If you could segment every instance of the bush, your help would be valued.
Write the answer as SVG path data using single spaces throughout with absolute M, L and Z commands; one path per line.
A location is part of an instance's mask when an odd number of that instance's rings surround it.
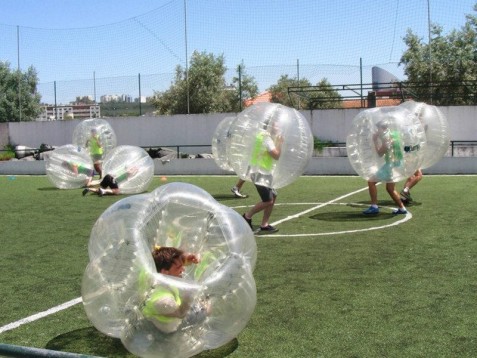
M 314 137 L 314 150 L 316 150 L 319 152 L 321 152 L 325 146 L 326 147 L 334 146 L 334 143 L 330 141 L 325 141 L 320 139 L 316 137 Z
M 0 161 L 7 161 L 13 158 L 15 158 L 15 154 L 14 147 L 10 145 L 6 145 L 3 150 L 0 151 Z

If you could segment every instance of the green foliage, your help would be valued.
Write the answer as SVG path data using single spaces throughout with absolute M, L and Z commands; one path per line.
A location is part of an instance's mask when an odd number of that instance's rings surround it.
M 237 76 L 233 77 L 232 82 L 233 90 L 229 91 L 230 97 L 227 101 L 230 105 L 228 112 L 239 112 L 243 109 L 241 105 L 245 99 L 257 97 L 258 93 L 258 86 L 256 80 L 251 76 L 247 74 L 245 66 L 243 62 L 239 65 L 238 65 L 236 70 Z
M 290 107 L 294 107 L 294 104 L 288 94 L 288 87 L 293 87 L 298 86 L 305 87 L 312 86 L 308 79 L 303 78 L 299 80 L 295 78 L 290 78 L 288 74 L 284 74 L 278 79 L 277 83 L 269 87 L 268 90 L 271 95 L 271 102 L 275 103 L 279 103 Z M 302 103 L 302 108 L 306 108 L 306 103 Z
M 9 62 L 0 62 L 0 122 L 31 121 L 38 117 L 41 111 L 40 101 L 41 97 L 37 90 L 38 79 L 36 70 L 30 66 L 27 71 L 23 73 L 18 70 L 11 70 Z
M 129 103 L 125 102 L 109 101 L 111 102 L 100 103 L 101 115 L 107 117 L 120 117 L 118 116 L 127 117 L 133 117 L 138 116 L 142 114 L 150 113 L 154 111 L 154 105 L 151 103 L 142 103 L 140 108 L 139 103 L 135 102 Z
M 0 161 L 5 161 L 15 158 L 15 153 L 14 146 L 10 145 L 6 145 L 3 150 L 4 151 L 0 151 Z
M 436 24 L 431 25 L 431 43 L 426 43 L 416 34 L 409 29 L 404 39 L 407 49 L 403 54 L 400 61 L 405 67 L 404 72 L 408 78 L 408 83 L 419 83 L 419 88 L 412 88 L 413 94 L 420 100 L 430 100 L 432 93 L 433 105 L 444 105 L 475 104 L 475 93 L 477 89 L 475 85 L 468 85 L 469 81 L 477 81 L 477 16 L 467 15 L 465 25 L 459 30 L 452 30 L 448 35 L 444 35 L 442 27 Z M 473 9 L 477 12 L 477 3 Z M 437 84 L 431 89 L 430 84 Z
M 174 114 L 223 113 L 238 111 L 240 107 L 240 89 L 243 96 L 256 95 L 258 88 L 254 79 L 245 73 L 243 63 L 236 69 L 241 72 L 241 86 L 238 85 L 239 78 L 234 77 L 233 81 L 234 87 L 233 91 L 228 90 L 224 77 L 227 69 L 225 66 L 225 59 L 223 55 L 217 57 L 210 53 L 195 51 L 191 57 L 190 66 L 188 72 L 180 66 L 176 67 L 175 79 L 170 88 L 163 92 L 159 92 L 155 91 L 153 103 L 159 114 L 166 114 L 170 115 Z
M 298 108 L 298 100 L 300 109 L 341 108 L 341 96 L 338 91 L 334 90 L 333 88 L 326 78 L 323 78 L 316 86 L 312 86 L 308 79 L 304 78 L 299 80 L 290 77 L 287 75 L 282 75 L 276 84 L 269 87 L 269 90 L 271 94 L 271 101 L 275 103 L 280 103 L 287 106 Z M 313 96 L 305 98 L 301 97 L 291 99 L 288 93 L 288 87 L 308 87 Z
M 316 150 L 320 152 L 324 149 L 322 148 L 333 146 L 334 144 L 332 141 L 322 140 L 316 137 L 314 137 L 314 150 Z

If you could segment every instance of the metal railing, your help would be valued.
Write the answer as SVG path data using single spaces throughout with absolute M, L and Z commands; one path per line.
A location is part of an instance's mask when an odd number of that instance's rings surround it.
M 183 153 L 180 149 L 187 148 L 208 148 L 208 150 L 202 153 L 212 153 L 210 144 L 195 144 L 191 145 L 174 145 L 162 146 L 158 145 L 142 146 L 140 147 L 146 150 L 152 157 L 151 152 L 155 151 L 159 152 L 161 150 L 165 148 L 173 148 L 172 152 L 176 154 L 178 159 L 184 158 L 188 158 L 188 153 Z M 477 140 L 451 140 L 449 145 L 450 149 L 450 156 L 452 157 L 456 156 L 458 148 L 470 148 L 477 153 Z M 24 158 L 26 156 L 31 156 L 38 157 L 40 153 L 52 150 L 43 150 L 39 148 L 28 148 L 20 150 Z M 331 144 L 324 146 L 324 148 L 329 147 L 346 147 L 346 142 L 336 142 Z M 10 152 L 12 150 L 0 149 L 0 153 L 5 152 Z M 19 158 L 18 154 L 16 157 Z M 477 156 L 477 155 L 470 155 L 473 156 Z
M 378 106 L 395 105 L 397 101 L 402 102 L 409 99 L 430 104 L 445 106 L 448 105 L 477 105 L 477 81 L 442 81 L 430 84 L 426 83 L 400 82 L 374 83 L 363 83 L 334 85 L 324 88 L 320 86 L 294 86 L 288 87 L 288 95 L 291 101 L 296 105 L 294 97 L 306 100 L 310 109 L 319 108 L 324 108 L 326 103 L 326 108 L 369 108 Z M 379 103 L 380 100 L 396 100 L 386 103 Z

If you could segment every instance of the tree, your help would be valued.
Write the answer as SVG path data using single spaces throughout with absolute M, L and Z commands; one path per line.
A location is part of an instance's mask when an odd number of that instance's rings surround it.
M 239 91 L 242 90 L 242 95 L 246 95 L 250 94 L 255 95 L 258 90 L 253 78 L 245 74 L 242 77 L 242 86 L 238 86 L 238 78 L 234 78 L 232 91 L 227 88 L 225 78 L 225 74 L 227 70 L 225 66 L 225 60 L 223 54 L 217 57 L 210 53 L 194 51 L 191 57 L 190 67 L 188 72 L 179 65 L 176 67 L 175 78 L 169 89 L 163 92 L 154 92 L 153 104 L 160 114 L 215 113 L 236 111 L 240 106 L 238 99 L 240 95 Z
M 477 100 L 476 94 L 477 88 L 475 81 L 477 81 L 477 17 L 472 15 L 466 15 L 466 24 L 459 30 L 452 30 L 446 37 L 442 33 L 442 27 L 433 23 L 430 30 L 431 36 L 430 44 L 425 42 L 410 30 L 407 31 L 404 41 L 408 48 L 403 54 L 400 61 L 405 67 L 404 71 L 408 79 L 405 84 L 409 86 L 416 99 L 424 101 L 430 101 L 434 104 L 448 105 L 453 104 L 475 104 Z M 477 11 L 477 2 L 474 6 L 474 11 Z
M 328 82 L 327 78 L 323 78 L 320 82 L 316 84 L 312 91 L 311 100 L 308 101 L 308 107 L 305 109 L 321 109 L 342 108 L 342 103 L 341 96 L 338 91 L 334 89 L 330 83 Z
M 27 121 L 31 121 L 38 117 L 41 111 L 40 101 L 41 97 L 37 90 L 38 79 L 36 70 L 31 65 L 27 71 L 23 73 L 19 70 L 11 70 L 9 62 L 0 62 L 0 122 Z
M 243 108 L 242 104 L 245 99 L 250 98 L 255 98 L 258 94 L 258 86 L 255 79 L 251 76 L 247 74 L 243 60 L 240 65 L 237 66 L 236 70 L 237 76 L 232 78 L 232 84 L 233 90 L 229 92 L 229 97 L 227 100 L 230 105 L 228 112 L 240 112 Z
M 298 107 L 298 100 L 300 104 L 300 109 L 336 108 L 341 107 L 340 95 L 337 91 L 333 89 L 330 83 L 324 77 L 316 86 L 312 86 L 309 80 L 305 78 L 298 80 L 287 75 L 282 75 L 276 84 L 269 87 L 269 90 L 271 94 L 271 102 L 278 103 L 291 107 Z M 295 96 L 291 98 L 288 93 L 288 87 L 304 87 L 303 91 L 296 98 Z

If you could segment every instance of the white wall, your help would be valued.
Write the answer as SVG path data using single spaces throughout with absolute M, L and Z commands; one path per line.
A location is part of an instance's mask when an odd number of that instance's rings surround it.
M 210 145 L 216 126 L 223 118 L 235 115 L 230 113 L 216 114 L 183 115 L 152 117 L 107 118 L 118 138 L 118 145 L 126 144 L 144 147 L 149 146 L 204 145 Z M 68 121 L 36 122 L 14 122 L 8 123 L 8 127 L 0 126 L 0 139 L 8 137 L 12 144 L 21 145 L 37 148 L 43 143 L 54 146 L 58 146 L 71 143 L 74 129 L 80 121 L 75 119 Z M 314 136 L 324 140 L 328 140 L 336 142 L 345 142 L 352 120 L 362 110 L 358 109 L 332 109 L 328 110 L 302 111 L 303 115 L 308 119 Z M 451 140 L 477 140 L 477 106 L 439 107 L 447 117 L 449 124 Z M 210 148 L 197 148 L 197 151 L 187 150 L 193 154 L 198 153 L 211 152 Z M 8 143 L 0 143 L 1 148 Z M 5 135 L 4 131 L 8 131 L 8 136 Z

